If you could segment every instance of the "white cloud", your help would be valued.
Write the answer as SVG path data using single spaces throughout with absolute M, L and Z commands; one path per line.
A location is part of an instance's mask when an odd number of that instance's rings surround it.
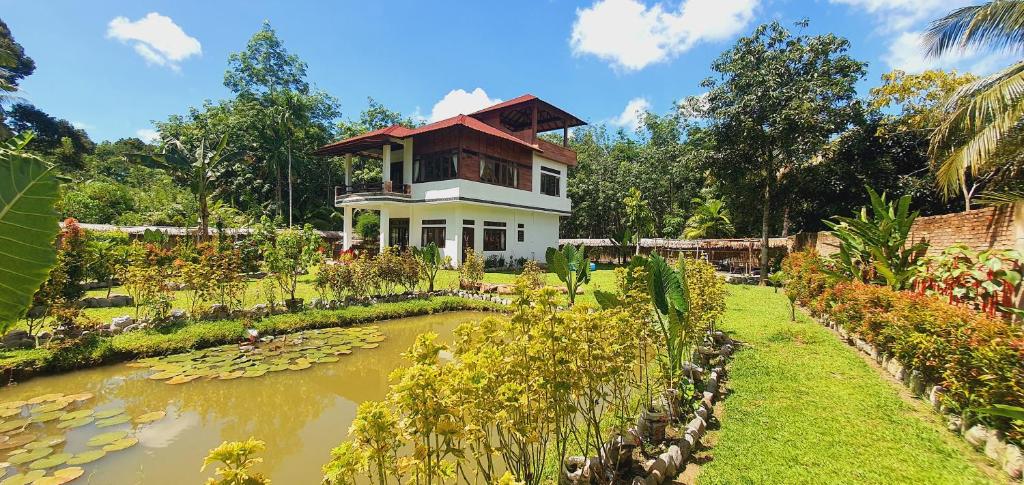
M 863 10 L 870 14 L 875 15 L 880 23 L 879 27 L 884 31 L 893 32 L 907 29 L 919 22 L 935 18 L 956 8 L 973 3 L 972 0 L 830 0 L 830 3 L 846 5 Z
M 430 121 L 436 121 L 461 114 L 468 114 L 500 102 L 500 99 L 491 99 L 484 90 L 479 87 L 470 92 L 460 89 L 452 90 L 433 106 L 430 116 Z
M 147 143 L 155 143 L 159 141 L 160 137 L 159 132 L 153 129 L 144 128 L 136 130 L 136 136 L 143 141 Z
M 641 123 L 643 115 L 651 110 L 651 104 L 646 98 L 638 97 L 630 100 L 622 112 L 616 117 L 610 120 L 610 123 L 619 126 L 629 129 L 631 131 L 636 131 L 639 127 Z
M 79 121 L 72 120 L 71 123 L 73 127 L 77 129 L 84 130 L 92 129 L 94 127 L 93 126 L 87 123 Z
M 188 35 L 169 17 L 163 16 L 156 12 L 152 12 L 137 21 L 130 21 L 127 17 L 120 16 L 115 18 L 108 23 L 107 37 L 132 45 L 135 51 L 149 63 L 168 67 L 175 71 L 179 70 L 179 62 L 192 56 L 201 54 L 201 44 L 197 39 Z
M 1011 56 L 1005 53 L 992 53 L 981 55 L 976 51 L 952 52 L 939 57 L 933 57 L 927 56 L 923 41 L 923 33 L 915 31 L 901 33 L 894 38 L 887 53 L 882 56 L 883 61 L 891 68 L 903 70 L 907 72 L 916 73 L 931 69 L 946 69 L 959 68 L 980 75 L 989 74 L 1011 62 Z
M 697 42 L 727 39 L 744 29 L 751 20 L 759 0 L 683 0 L 676 9 L 657 3 L 649 7 L 637 0 L 601 0 L 589 7 L 577 10 L 570 41 L 574 55 L 590 54 L 610 62 L 614 67 L 630 71 L 640 70 L 652 64 L 665 61 L 692 48 Z

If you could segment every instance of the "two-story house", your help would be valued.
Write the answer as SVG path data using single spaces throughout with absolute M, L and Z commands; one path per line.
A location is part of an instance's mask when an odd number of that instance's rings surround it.
M 524 95 L 466 115 L 460 115 L 415 128 L 396 126 L 376 130 L 322 147 L 315 153 L 325 156 L 343 156 L 345 160 L 345 186 L 336 187 L 334 205 L 344 210 L 344 242 L 346 250 L 351 245 L 353 209 L 380 211 L 380 246 L 422 246 L 434 241 L 456 265 L 461 264 L 469 247 L 485 257 L 498 254 L 509 261 L 519 258 L 543 260 L 546 248 L 558 246 L 559 217 L 570 215 L 571 202 L 566 193 L 568 169 L 576 164 L 577 156 L 567 145 L 569 128 L 586 124 L 578 118 L 532 95 Z M 352 181 L 352 159 L 355 155 L 382 160 L 382 184 L 354 185 Z M 561 145 L 539 138 L 539 133 L 561 130 Z

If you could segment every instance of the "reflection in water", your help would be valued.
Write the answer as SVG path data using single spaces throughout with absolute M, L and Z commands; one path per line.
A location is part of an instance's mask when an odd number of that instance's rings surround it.
M 400 356 L 420 333 L 433 330 L 445 341 L 458 324 L 482 318 L 480 313 L 460 312 L 380 322 L 380 328 L 386 339 L 377 349 L 357 349 L 336 363 L 319 364 L 305 370 L 275 372 L 256 378 L 243 378 L 227 381 L 199 380 L 183 385 L 171 385 L 143 378 L 150 371 L 117 365 L 36 379 L 0 390 L 0 401 L 20 400 L 51 392 L 75 393 L 88 391 L 96 394 L 92 406 L 124 406 L 132 416 L 163 409 L 168 417 L 141 429 L 139 435 L 140 445 L 85 466 L 87 482 L 107 484 L 164 484 L 201 483 L 209 473 L 200 473 L 199 469 L 208 450 L 227 440 L 239 440 L 254 436 L 268 442 L 261 469 L 277 484 L 314 484 L 320 481 L 320 466 L 329 459 L 329 450 L 344 439 L 359 402 L 384 398 L 388 389 L 388 375 L 404 362 Z

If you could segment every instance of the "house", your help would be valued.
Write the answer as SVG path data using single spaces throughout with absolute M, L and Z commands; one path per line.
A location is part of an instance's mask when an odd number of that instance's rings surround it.
M 334 205 L 344 210 L 344 243 L 347 249 L 351 241 L 353 209 L 378 211 L 380 215 L 380 245 L 404 247 L 436 243 L 455 265 L 461 264 L 469 248 L 486 257 L 499 256 L 510 262 L 519 258 L 543 260 L 547 248 L 558 246 L 559 218 L 571 214 L 571 202 L 566 193 L 568 169 L 577 163 L 576 153 L 568 148 L 568 129 L 585 124 L 582 120 L 532 95 L 527 94 L 467 115 L 460 115 L 415 128 L 392 126 L 326 145 L 317 150 L 318 156 L 344 156 L 345 185 L 336 187 Z M 356 156 L 375 158 L 382 162 L 382 183 L 359 185 L 352 183 L 352 159 Z M 553 131 L 560 143 L 553 143 L 537 135 Z

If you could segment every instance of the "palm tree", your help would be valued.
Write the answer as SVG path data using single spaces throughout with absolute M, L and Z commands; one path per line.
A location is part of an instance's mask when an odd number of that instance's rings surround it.
M 725 237 L 732 236 L 736 230 L 731 222 L 731 216 L 723 201 L 716 199 L 710 198 L 705 200 L 693 199 L 698 205 L 693 214 L 687 219 L 683 237 L 687 239 L 695 239 Z
M 226 149 L 228 137 L 224 134 L 214 148 L 209 149 L 205 137 L 199 137 L 198 145 L 191 149 L 187 147 L 185 142 L 173 137 L 164 137 L 162 153 L 153 155 L 145 154 L 131 154 L 127 157 L 156 168 L 164 169 L 182 184 L 187 184 L 197 199 L 199 211 L 199 240 L 206 240 L 209 236 L 209 198 L 213 192 L 215 182 L 224 171 L 223 165 L 234 157 L 234 152 L 229 153 Z
M 929 152 L 937 167 L 936 175 L 939 187 L 946 197 L 962 191 L 969 209 L 971 196 L 981 181 L 1009 165 L 1020 155 L 1020 143 L 1007 143 L 1012 134 L 1019 132 L 1020 123 L 1024 115 L 1024 61 L 1013 64 L 1001 71 L 963 86 L 947 101 L 947 115 L 932 135 Z M 933 22 L 925 36 L 929 56 L 938 56 L 952 52 L 986 47 L 1019 53 L 1024 51 L 1024 0 L 996 0 L 984 4 L 960 8 Z

